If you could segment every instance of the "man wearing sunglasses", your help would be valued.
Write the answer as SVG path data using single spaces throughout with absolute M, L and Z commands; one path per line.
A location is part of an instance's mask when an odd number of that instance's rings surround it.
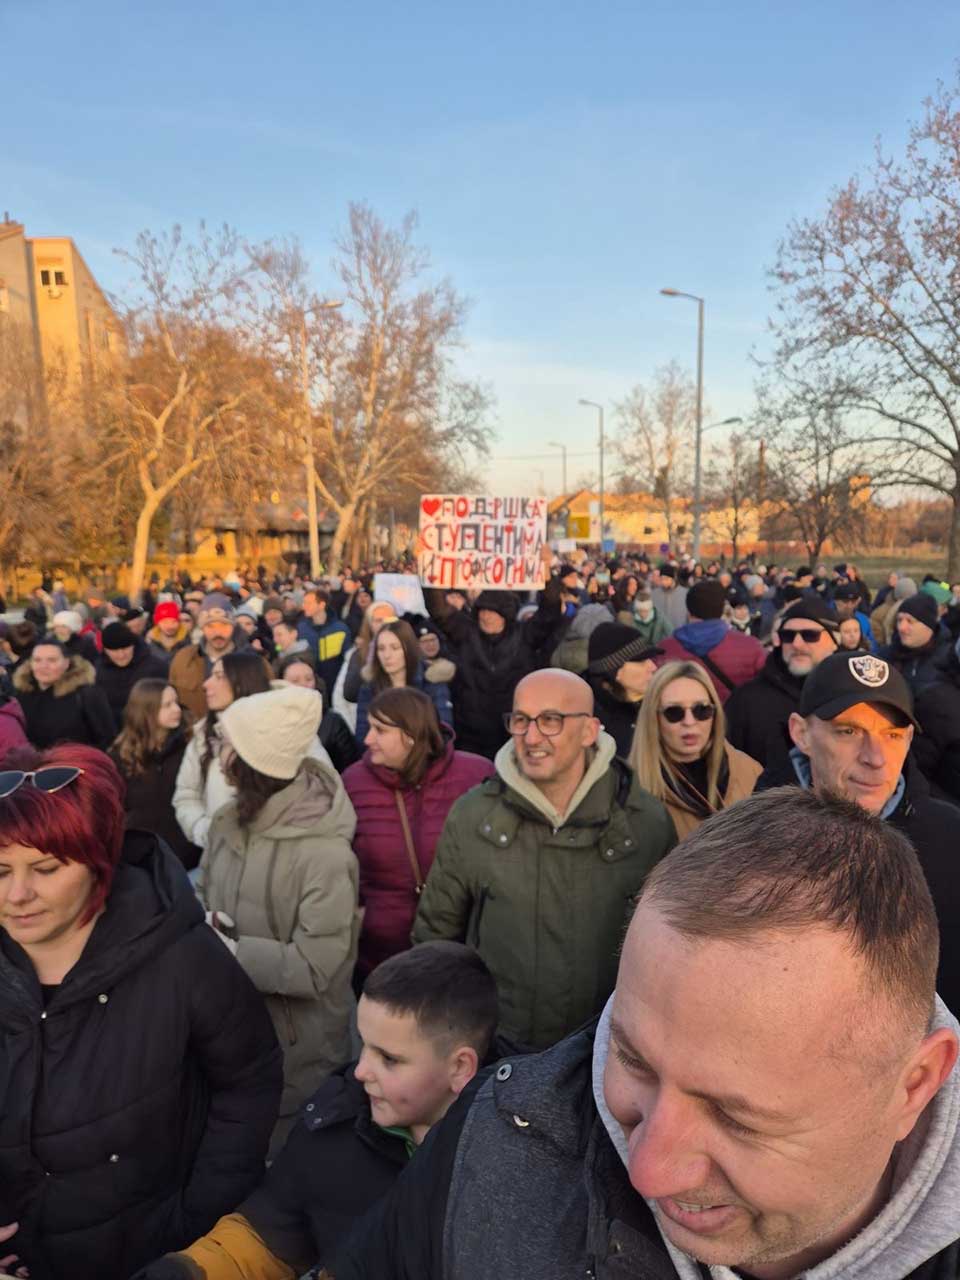
M 752 680 L 735 690 L 725 705 L 728 742 L 768 769 L 780 769 L 786 765 L 792 744 L 788 729 L 789 716 L 797 709 L 805 681 L 818 664 L 837 651 L 839 638 L 838 621 L 827 605 L 819 599 L 801 599 L 793 603 L 783 615 L 773 637 L 774 645 L 761 672 Z
M 675 842 L 674 827 L 663 806 L 640 787 L 625 764 L 616 759 L 616 745 L 595 716 L 592 691 L 583 679 L 560 668 L 534 672 L 519 682 L 505 720 L 510 739 L 496 754 L 496 775 L 457 800 L 449 814 L 420 903 L 413 931 L 414 942 L 448 939 L 473 945 L 493 973 L 500 993 L 502 1036 L 517 1045 L 545 1049 L 598 1012 L 614 985 L 619 945 L 628 906 L 649 872 Z

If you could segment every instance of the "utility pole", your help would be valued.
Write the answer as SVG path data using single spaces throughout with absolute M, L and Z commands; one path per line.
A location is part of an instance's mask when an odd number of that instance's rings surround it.
M 579 403 L 584 406 L 594 407 L 598 410 L 599 432 L 599 505 L 600 543 L 600 552 L 602 555 L 605 530 L 605 502 L 604 479 L 604 453 L 605 449 L 604 428 L 604 410 L 602 404 L 585 399 L 580 399 Z

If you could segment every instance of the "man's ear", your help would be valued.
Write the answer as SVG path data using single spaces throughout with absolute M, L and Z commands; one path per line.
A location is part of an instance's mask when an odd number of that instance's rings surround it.
M 796 712 L 792 712 L 788 721 L 788 730 L 792 741 L 803 753 L 809 755 L 809 732 L 805 719 Z
M 596 716 L 591 715 L 583 720 L 584 728 L 583 743 L 584 747 L 589 747 L 595 744 L 597 740 L 602 727 L 601 721 Z
M 452 1092 L 458 1095 L 475 1076 L 479 1068 L 479 1059 L 477 1051 L 472 1046 L 461 1045 L 454 1049 L 449 1056 L 448 1060 L 449 1078 L 449 1086 Z
M 922 1112 L 944 1083 L 956 1064 L 958 1053 L 958 1042 L 956 1034 L 950 1028 L 942 1028 L 927 1036 L 911 1057 L 904 1071 L 899 1094 L 900 1111 L 897 1122 L 897 1141 L 903 1140 L 912 1130 Z

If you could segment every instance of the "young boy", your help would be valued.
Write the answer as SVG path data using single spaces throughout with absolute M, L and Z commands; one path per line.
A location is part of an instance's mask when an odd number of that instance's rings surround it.
M 358 1027 L 363 1049 L 358 1062 L 326 1080 L 308 1104 L 262 1183 L 234 1213 L 220 1219 L 210 1232 L 181 1253 L 167 1255 L 142 1270 L 136 1280 L 234 1280 L 255 1275 L 260 1280 L 294 1280 L 311 1266 L 329 1267 L 350 1227 L 389 1189 L 432 1125 L 439 1121 L 474 1076 L 488 1054 L 499 1015 L 495 981 L 477 953 L 457 942 L 428 942 L 390 958 L 369 974 L 358 1006 Z

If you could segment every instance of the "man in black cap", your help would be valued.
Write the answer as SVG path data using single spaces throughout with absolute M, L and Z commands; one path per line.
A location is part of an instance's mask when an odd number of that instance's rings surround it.
M 951 804 L 931 798 L 926 782 L 907 754 L 917 728 L 911 691 L 900 673 L 886 661 L 864 651 L 842 652 L 826 657 L 805 681 L 798 709 L 788 719 L 793 746 L 786 767 L 766 770 L 757 782 L 757 790 L 790 783 L 813 791 L 840 795 L 901 830 L 911 840 L 927 878 L 940 923 L 941 949 L 937 989 L 952 1011 L 960 1010 L 960 879 L 956 872 L 957 811 Z
M 735 688 L 749 681 L 761 671 L 767 658 L 764 648 L 753 636 L 744 634 L 731 627 L 723 617 L 727 596 L 725 588 L 717 579 L 702 579 L 688 589 L 686 603 L 688 621 L 663 641 L 664 661 L 696 661 L 708 671 L 721 703 L 725 703 Z
M 606 622 L 599 625 L 590 636 L 588 644 L 589 662 L 584 676 L 594 692 L 596 716 L 615 741 L 618 756 L 627 760 L 632 743 L 637 716 L 648 685 L 656 669 L 656 658 L 663 655 L 663 649 L 651 645 L 630 626 L 614 622 Z
M 656 609 L 669 625 L 671 630 L 683 625 L 687 619 L 687 588 L 678 584 L 678 570 L 675 565 L 667 563 L 660 566 L 658 570 L 658 581 L 651 589 L 651 595 Z
M 836 652 L 838 645 L 838 622 L 828 606 L 818 599 L 802 598 L 791 604 L 781 618 L 779 627 L 774 633 L 774 647 L 767 657 L 763 669 L 754 679 L 734 690 L 725 706 L 728 742 L 769 769 L 780 769 L 785 765 L 792 745 L 788 730 L 789 715 L 797 709 L 805 680 L 822 660 Z

